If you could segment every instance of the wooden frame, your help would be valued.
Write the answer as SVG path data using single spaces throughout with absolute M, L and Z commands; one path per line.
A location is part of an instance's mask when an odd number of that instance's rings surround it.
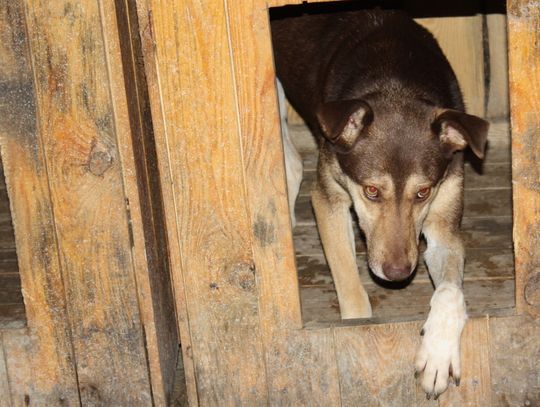
M 412 376 L 412 361 L 418 342 L 421 322 L 407 322 L 381 325 L 331 326 L 301 329 L 297 286 L 286 203 L 267 11 L 267 7 L 295 3 L 290 1 L 248 1 L 240 3 L 214 0 L 203 5 L 190 1 L 170 3 L 157 0 L 139 0 L 138 5 L 155 129 L 158 153 L 162 173 L 167 175 L 165 198 L 169 222 L 177 227 L 170 233 L 171 250 L 180 256 L 173 267 L 190 402 L 194 405 L 290 405 L 429 405 Z M 539 328 L 527 315 L 537 315 L 538 309 L 523 303 L 524 287 L 518 284 L 516 316 L 504 318 L 475 318 L 468 323 L 463 336 L 463 376 L 461 389 L 451 388 L 437 401 L 441 405 L 498 405 L 505 398 L 524 400 L 514 388 L 524 389 L 512 378 L 512 385 L 503 385 L 506 370 L 517 363 L 502 356 L 501 348 L 514 346 L 515 336 L 537 335 Z M 538 18 L 538 5 L 527 4 L 527 16 L 520 11 L 526 2 L 516 0 L 509 3 L 510 44 L 523 51 L 533 40 L 525 35 Z M 517 241 L 517 254 L 528 261 L 526 268 L 517 260 L 518 281 L 530 279 L 531 242 Z M 526 135 L 520 127 L 514 128 L 514 144 L 523 136 L 531 146 L 537 144 L 538 116 L 531 116 Z M 515 219 L 514 234 L 527 235 L 522 228 L 534 218 L 537 202 L 530 197 L 530 210 Z M 528 83 L 538 83 L 538 68 L 527 70 L 534 78 L 519 77 L 512 82 L 512 92 Z M 533 187 L 516 188 L 514 199 L 518 211 L 523 193 L 537 195 Z M 514 76 L 521 71 L 521 53 L 510 53 Z M 535 285 L 528 296 L 535 303 L 538 291 Z M 536 368 L 529 362 L 524 369 L 530 372 Z M 531 351 L 530 346 L 517 354 L 524 355 Z M 533 394 L 539 390 L 528 382 Z
M 516 261 L 516 314 L 504 318 L 476 317 L 468 322 L 462 338 L 462 387 L 452 387 L 437 401 L 428 401 L 413 377 L 413 361 L 422 321 L 302 327 L 287 202 L 269 33 L 268 7 L 302 2 L 282 0 L 208 0 L 203 3 L 191 0 L 104 0 L 58 1 L 20 0 L 5 5 L 9 24 L 0 25 L 0 38 L 10 38 L 1 49 L 17 69 L 0 68 L 0 141 L 12 205 L 28 326 L 0 330 L 0 393 L 0 406 L 33 405 L 166 405 L 171 388 L 177 341 L 171 304 L 173 293 L 181 340 L 189 400 L 192 405 L 435 405 L 533 405 L 540 402 L 535 355 L 538 351 L 540 305 L 539 274 L 540 198 L 536 152 L 539 148 L 540 110 L 537 99 L 540 67 L 540 51 L 537 40 L 540 11 L 538 2 L 508 0 L 508 18 L 513 150 L 514 230 Z M 163 274 L 171 267 L 172 290 Z M 138 68 L 144 55 L 144 76 Z M 151 115 L 154 129 L 147 127 Z

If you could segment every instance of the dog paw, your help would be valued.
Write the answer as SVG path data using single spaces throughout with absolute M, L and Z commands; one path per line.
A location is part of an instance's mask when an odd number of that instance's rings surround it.
M 447 389 L 451 375 L 458 386 L 461 372 L 460 361 L 460 344 L 461 334 L 467 318 L 462 290 L 453 284 L 443 283 L 437 289 L 432 297 L 430 313 L 421 333 L 423 336 L 420 348 L 415 361 L 416 375 L 422 373 L 422 386 L 429 400 L 432 397 L 436 398 Z

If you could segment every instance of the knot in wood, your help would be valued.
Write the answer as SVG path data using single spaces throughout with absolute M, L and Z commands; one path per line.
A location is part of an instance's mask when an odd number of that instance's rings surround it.
M 245 291 L 253 291 L 256 285 L 255 276 L 255 265 L 251 262 L 241 262 L 233 265 L 230 274 L 229 281 L 232 285 L 240 288 Z
M 540 272 L 536 272 L 531 275 L 528 280 L 525 286 L 524 293 L 525 300 L 528 305 L 533 306 L 540 306 Z
M 100 176 L 104 174 L 112 165 L 113 159 L 111 155 L 108 151 L 98 149 L 94 146 L 91 151 L 88 162 L 88 168 L 89 172 L 96 176 Z

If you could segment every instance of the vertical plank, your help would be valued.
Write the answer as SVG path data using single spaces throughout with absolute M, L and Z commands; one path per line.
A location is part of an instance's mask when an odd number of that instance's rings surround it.
M 133 2 L 104 0 L 102 8 L 105 47 L 111 78 L 111 93 L 117 131 L 124 186 L 129 206 L 130 221 L 132 227 L 134 266 L 151 378 L 153 402 L 157 405 L 168 405 L 172 392 L 179 347 L 167 249 L 166 227 L 164 223 L 160 181 L 152 129 L 152 118 L 149 109 L 146 82 L 142 68 L 142 58 L 135 6 Z
M 126 202 L 117 142 L 117 116 L 111 98 L 110 62 L 107 58 L 103 25 L 109 22 L 103 15 L 103 4 L 89 0 L 79 2 L 26 0 L 27 25 L 35 79 L 38 116 L 54 215 L 56 236 L 66 295 L 81 400 L 84 405 L 151 405 L 151 395 L 143 333 L 135 283 Z
M 489 56 L 489 81 L 488 100 L 486 112 L 486 117 L 493 119 L 507 119 L 509 114 L 508 75 L 508 52 L 506 15 L 502 14 L 486 14 L 488 36 Z
M 170 264 L 170 274 L 176 311 L 177 323 L 181 344 L 183 368 L 186 382 L 187 398 L 191 405 L 198 405 L 198 401 L 193 354 L 191 350 L 191 343 L 185 289 L 182 273 L 182 259 L 177 230 L 177 220 L 175 194 L 171 164 L 168 160 L 165 115 L 163 108 L 160 79 L 160 66 L 157 59 L 157 49 L 154 34 L 151 5 L 145 0 L 136 0 L 138 26 L 141 42 L 141 49 L 148 94 L 156 152 L 156 159 L 155 163 L 161 179 L 160 185 L 163 199 L 164 219 L 169 250 L 168 257 Z
M 3 334 L 0 330 L 0 407 L 12 407 L 11 392 L 9 384 L 7 367 L 5 358 L 7 356 L 4 348 L 3 341 Z
M 178 318 L 189 320 L 190 346 L 196 378 L 199 405 L 263 405 L 268 403 L 263 343 L 261 338 L 258 296 L 259 266 L 253 262 L 248 208 L 246 204 L 237 111 L 232 75 L 233 67 L 230 54 L 226 11 L 222 0 L 207 1 L 203 4 L 197 1 L 170 2 L 162 0 L 148 0 L 146 13 L 151 10 L 151 31 L 155 45 L 155 56 L 150 55 L 150 61 L 157 63 L 158 76 L 147 79 L 159 81 L 160 99 L 152 97 L 154 120 L 163 119 L 164 124 L 155 128 L 159 160 L 169 160 L 161 173 L 170 173 L 172 188 L 174 223 L 168 225 L 172 250 L 178 249 L 181 254 L 181 269 L 172 269 L 176 294 L 183 293 L 185 298 L 179 300 L 179 313 L 185 303 L 187 313 Z
M 335 327 L 336 355 L 340 377 L 342 406 L 420 406 L 437 404 L 433 401 L 427 401 L 424 393 L 414 377 L 414 357 L 420 343 L 420 330 L 422 325 L 419 321 L 412 323 L 398 323 L 368 326 Z
M 2 344 L 4 352 L 12 406 L 14 407 L 25 406 L 42 406 L 55 405 L 59 406 L 67 404 L 70 405 L 76 400 L 63 399 L 60 395 L 60 398 L 55 400 L 40 392 L 44 389 L 35 386 L 39 384 L 35 382 L 36 373 L 33 369 L 35 365 L 35 360 L 32 346 L 32 342 L 27 330 L 22 329 L 20 330 L 6 330 L 1 333 Z M 60 387 L 59 392 L 63 391 Z M 48 404 L 49 401 L 54 404 Z M 78 406 L 78 399 L 76 403 Z
M 489 319 L 487 318 L 477 318 L 469 320 L 466 325 L 463 332 L 461 342 L 461 365 L 462 369 L 461 382 L 459 388 L 451 385 L 447 391 L 441 395 L 439 402 L 439 407 L 462 407 L 491 406 L 490 352 Z
M 490 320 L 490 359 L 492 383 L 491 387 L 492 395 L 492 401 L 490 405 L 494 407 L 517 406 L 540 406 L 540 345 L 539 341 L 540 335 L 540 322 L 526 316 L 518 317 L 494 318 Z
M 540 43 L 537 38 L 540 27 L 540 3 L 523 0 L 508 0 L 509 75 L 512 131 L 512 158 L 514 225 L 513 235 L 514 239 L 516 282 L 516 306 L 519 312 L 526 312 L 536 317 L 540 316 L 540 250 L 540 216 L 540 168 L 538 162 L 538 151 L 540 147 L 540 100 L 538 96 L 540 89 Z
M 268 11 L 260 1 L 253 0 L 241 2 L 225 1 L 228 13 L 232 54 L 234 65 L 235 82 L 242 142 L 243 161 L 252 237 L 253 253 L 260 290 L 259 299 L 263 337 L 265 343 L 270 405 L 298 405 L 323 406 L 340 404 L 339 382 L 334 355 L 334 340 L 330 329 L 309 332 L 297 330 L 301 325 L 298 284 L 287 200 L 283 157 L 272 54 Z
M 439 43 L 450 63 L 456 75 L 462 91 L 468 112 L 481 117 L 485 116 L 485 86 L 483 40 L 483 26 L 481 14 L 472 16 L 423 18 L 416 19 L 416 21 L 431 31 Z
M 33 382 L 32 393 L 25 393 L 34 403 L 49 406 L 60 405 L 65 402 L 71 405 L 79 405 L 79 400 L 70 334 L 67 318 L 64 287 L 57 250 L 53 216 L 42 142 L 36 118 L 36 99 L 32 74 L 23 4 L 22 0 L 4 3 L 0 10 L 0 35 L 2 46 L 0 69 L 0 143 L 7 186 L 11 202 L 11 211 L 15 233 L 22 287 L 30 336 L 32 337 L 33 365 L 20 364 L 22 372 L 16 373 L 14 365 L 10 368 L 13 373 L 22 376 L 31 372 Z M 23 353 L 20 361 L 25 361 Z

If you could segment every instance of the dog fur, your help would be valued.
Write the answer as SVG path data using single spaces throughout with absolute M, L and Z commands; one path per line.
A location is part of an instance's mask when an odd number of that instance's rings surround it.
M 422 385 L 428 396 L 436 397 L 448 387 L 450 373 L 458 385 L 460 376 L 459 346 L 461 334 L 467 317 L 462 289 L 464 261 L 464 251 L 459 232 L 463 203 L 463 151 L 468 145 L 478 157 L 483 158 L 489 124 L 483 120 L 467 114 L 455 75 L 433 36 L 404 13 L 395 11 L 372 10 L 340 13 L 303 15 L 272 21 L 272 35 L 277 75 L 289 100 L 305 121 L 318 141 L 319 155 L 317 178 L 312 191 L 312 202 L 325 254 L 331 270 L 339 301 L 341 314 L 344 319 L 370 317 L 372 313 L 369 299 L 358 274 L 350 208 L 354 208 L 366 238 L 369 267 L 376 276 L 384 280 L 401 280 L 409 278 L 417 265 L 419 237 L 424 234 L 428 245 L 424 258 L 435 286 L 429 315 L 422 331 L 424 336 L 416 359 L 417 373 L 423 373 Z M 298 156 L 286 151 L 287 175 L 298 174 Z M 291 212 L 298 190 L 295 186 L 289 193 Z

